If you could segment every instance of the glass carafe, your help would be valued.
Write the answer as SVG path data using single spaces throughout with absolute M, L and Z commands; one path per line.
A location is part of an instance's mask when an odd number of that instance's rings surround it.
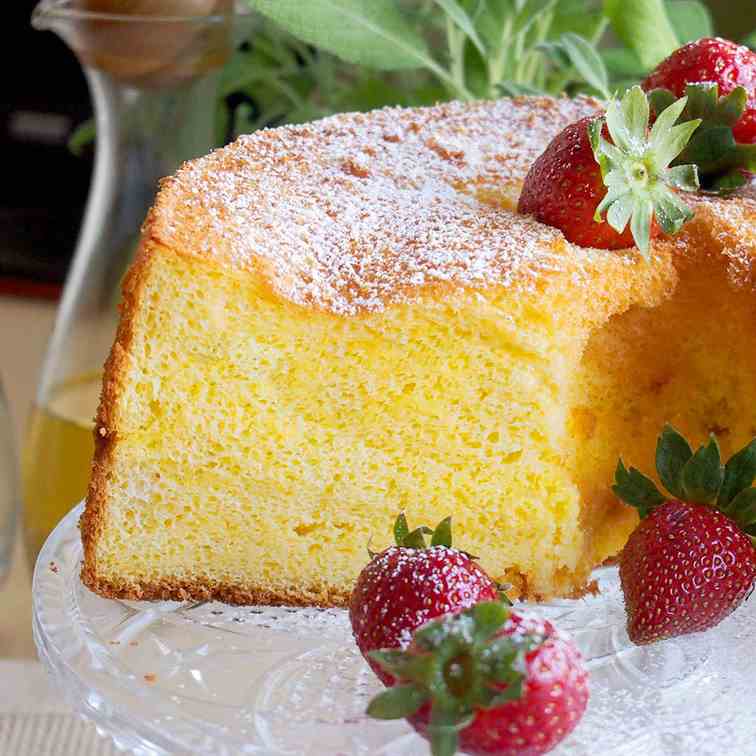
M 217 87 L 220 70 L 232 51 L 235 38 L 242 36 L 249 17 L 230 0 L 45 0 L 36 7 L 32 21 L 36 28 L 53 30 L 68 44 L 83 66 L 94 102 L 96 135 L 94 173 L 83 224 L 48 349 L 29 426 L 23 457 L 24 526 L 29 557 L 33 562 L 46 537 L 63 515 L 85 495 L 93 450 L 92 429 L 100 389 L 101 369 L 114 338 L 121 280 L 135 252 L 141 226 L 161 178 L 174 172 L 181 162 L 206 153 L 216 145 Z M 65 192 L 65 177 L 47 177 L 60 182 L 60 191 Z

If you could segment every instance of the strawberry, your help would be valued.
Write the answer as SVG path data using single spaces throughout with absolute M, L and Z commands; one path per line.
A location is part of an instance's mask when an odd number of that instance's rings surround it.
M 728 95 L 737 87 L 742 87 L 747 95 L 747 106 L 733 129 L 736 141 L 745 144 L 756 144 L 756 54 L 747 47 L 721 38 L 703 38 L 684 45 L 659 64 L 640 86 L 647 91 L 659 88 L 669 90 L 678 98 L 685 93 L 686 85 L 701 82 L 708 82 L 718 85 L 720 95 Z
M 395 545 L 373 556 L 358 578 L 351 597 L 349 614 L 354 637 L 361 652 L 381 680 L 388 685 L 392 682 L 391 676 L 368 655 L 371 651 L 384 648 L 407 648 L 415 629 L 433 618 L 465 609 L 481 601 L 497 599 L 499 587 L 477 564 L 470 555 L 451 547 L 451 518 L 446 518 L 432 531 L 425 526 L 409 532 L 405 516 L 400 513 L 394 527 Z M 425 534 L 431 535 L 430 548 L 425 545 Z
M 613 488 L 618 497 L 638 509 L 642 519 L 638 527 L 631 535 L 620 559 L 619 573 L 628 617 L 627 626 L 629 636 L 637 645 L 712 628 L 730 614 L 750 593 L 756 579 L 756 488 L 751 487 L 756 475 L 756 438 L 722 466 L 718 444 L 714 436 L 694 453 L 683 436 L 667 424 L 658 440 L 656 458 L 658 476 L 672 496 L 666 498 L 651 480 L 634 468 L 627 470 L 620 459 Z
M 756 171 L 756 144 L 742 144 L 737 142 L 735 136 L 735 126 L 741 121 L 747 102 L 746 90 L 739 86 L 726 95 L 720 96 L 718 84 L 709 82 L 685 85 L 687 103 L 679 119 L 684 122 L 693 119 L 700 121 L 700 125 L 678 157 L 673 160 L 672 166 L 689 163 L 696 165 L 701 186 L 706 192 L 724 194 L 748 182 L 750 173 Z M 675 100 L 675 95 L 667 89 L 654 89 L 648 94 L 653 118 L 655 112 L 661 112 Z
M 550 750 L 574 729 L 585 711 L 589 697 L 588 676 L 580 653 L 572 641 L 547 621 L 513 612 L 503 601 L 481 603 L 463 612 L 434 620 L 416 631 L 411 645 L 404 651 L 376 651 L 370 655 L 399 680 L 398 684 L 377 696 L 368 706 L 368 715 L 382 719 L 407 718 L 412 726 L 430 742 L 433 756 L 451 756 L 459 748 L 469 755 L 537 756 Z
M 611 100 L 604 117 L 586 118 L 569 126 L 555 137 L 531 167 L 525 179 L 518 206 L 519 211 L 560 229 L 567 239 L 579 245 L 615 249 L 632 246 L 633 240 L 644 256 L 648 256 L 650 239 L 661 231 L 673 235 L 692 216 L 692 212 L 672 189 L 694 191 L 699 186 L 695 166 L 668 167 L 685 146 L 700 123 L 696 119 L 675 125 L 686 104 L 685 97 L 673 103 L 658 115 L 653 127 L 649 130 L 649 104 L 646 96 L 638 86 L 629 89 L 621 101 Z

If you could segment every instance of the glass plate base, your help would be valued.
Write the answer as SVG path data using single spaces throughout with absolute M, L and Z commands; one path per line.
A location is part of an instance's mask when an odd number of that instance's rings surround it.
M 143 603 L 106 600 L 87 590 L 79 580 L 82 551 L 78 528 L 80 505 L 59 524 L 40 553 L 34 577 L 34 632 L 40 658 L 71 705 L 121 748 L 142 755 L 181 753 L 330 756 L 352 754 L 406 756 L 428 754 L 427 746 L 405 722 L 375 723 L 364 716 L 365 704 L 381 687 L 355 648 L 344 610 L 236 607 L 215 603 Z M 598 595 L 528 607 L 551 618 L 576 638 L 591 670 L 591 702 L 582 723 L 554 754 L 617 756 L 756 756 L 756 601 L 749 601 L 715 630 L 645 647 L 632 646 L 624 629 L 625 616 L 615 568 L 597 569 Z

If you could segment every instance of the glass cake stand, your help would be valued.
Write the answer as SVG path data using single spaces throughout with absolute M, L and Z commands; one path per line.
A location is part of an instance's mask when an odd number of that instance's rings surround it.
M 34 633 L 40 657 L 56 685 L 74 708 L 120 748 L 140 755 L 173 753 L 347 756 L 353 754 L 400 756 L 428 754 L 427 746 L 405 722 L 375 723 L 364 716 L 365 703 L 381 688 L 352 643 L 347 615 L 341 610 L 233 607 L 217 603 L 137 603 L 102 599 L 89 591 L 78 580 L 82 553 L 78 527 L 81 505 L 61 521 L 42 549 L 34 575 Z M 591 672 L 591 702 L 582 723 L 554 754 L 630 756 L 745 756 L 756 753 L 756 653 L 756 601 L 748 602 L 714 631 L 646 647 L 632 647 L 624 630 L 624 612 L 615 568 L 604 568 L 595 573 L 601 592 L 596 596 L 532 607 L 571 632 L 585 653 Z

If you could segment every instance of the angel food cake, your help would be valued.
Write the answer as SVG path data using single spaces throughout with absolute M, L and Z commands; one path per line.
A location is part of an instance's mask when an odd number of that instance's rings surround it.
M 593 99 L 521 99 L 335 116 L 309 125 L 262 131 L 184 167 L 163 185 L 144 229 L 139 256 L 126 281 L 120 328 L 106 368 L 96 430 L 97 450 L 82 528 L 85 584 L 105 596 L 135 599 L 219 599 L 234 603 L 344 605 L 368 552 L 388 544 L 390 524 L 401 509 L 412 522 L 437 522 L 451 513 L 459 547 L 478 556 L 484 569 L 522 596 L 542 598 L 584 591 L 590 570 L 621 550 L 638 517 L 608 490 L 617 458 L 648 459 L 665 420 L 696 440 L 715 429 L 727 454 L 756 435 L 756 353 L 752 346 L 756 314 L 752 260 L 756 252 L 756 191 L 747 188 L 727 199 L 693 196 L 694 218 L 675 238 L 654 241 L 648 263 L 633 250 L 614 252 L 573 246 L 560 232 L 515 212 L 521 182 L 535 158 L 562 127 L 597 110 Z

